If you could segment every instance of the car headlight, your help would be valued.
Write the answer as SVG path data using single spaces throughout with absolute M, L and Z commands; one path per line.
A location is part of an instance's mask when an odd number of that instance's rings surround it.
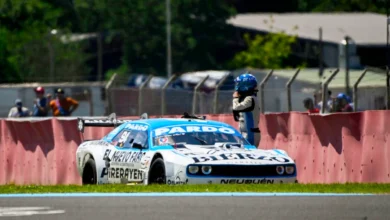
M 293 166 L 286 166 L 286 170 L 285 168 L 287 174 L 293 174 L 295 170 L 295 167 Z
M 197 166 L 189 166 L 188 169 L 189 173 L 194 174 L 195 174 L 199 171 L 199 167 Z
M 276 168 L 276 172 L 280 175 L 282 175 L 284 172 L 284 167 L 282 166 L 277 166 Z
M 206 175 L 210 174 L 212 170 L 211 166 L 202 166 L 202 170 L 203 174 L 207 174 Z

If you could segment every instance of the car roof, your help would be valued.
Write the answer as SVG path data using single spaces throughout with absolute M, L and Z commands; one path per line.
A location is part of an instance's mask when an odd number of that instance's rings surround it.
M 147 124 L 151 129 L 155 129 L 168 126 L 177 126 L 193 124 L 199 125 L 218 126 L 234 128 L 232 126 L 226 123 L 216 121 L 208 120 L 198 119 L 170 118 L 150 118 L 148 119 L 143 119 L 126 122 L 126 124 L 135 123 L 140 123 Z

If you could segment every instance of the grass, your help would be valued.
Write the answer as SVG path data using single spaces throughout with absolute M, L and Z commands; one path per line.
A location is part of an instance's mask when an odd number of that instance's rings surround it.
M 143 192 L 299 192 L 322 193 L 363 193 L 390 194 L 390 184 L 378 184 L 376 183 L 370 184 L 348 183 L 346 184 L 275 184 L 273 185 L 269 184 L 259 185 L 255 184 L 239 185 L 175 185 L 171 186 L 167 185 L 136 186 L 120 185 L 91 185 L 87 186 L 71 185 L 40 186 L 36 185 L 28 185 L 24 186 L 20 185 L 4 185 L 0 186 L 0 194 L 13 193 L 59 193 L 92 192 L 124 192 L 128 193 Z

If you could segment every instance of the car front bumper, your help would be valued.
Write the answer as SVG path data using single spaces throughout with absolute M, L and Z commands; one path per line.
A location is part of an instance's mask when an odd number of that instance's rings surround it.
M 213 178 L 206 178 L 202 177 L 202 178 L 187 177 L 183 178 L 177 177 L 175 179 L 171 178 L 168 179 L 167 182 L 168 185 L 192 184 L 275 184 L 292 183 L 296 183 L 297 181 L 296 177 L 261 177 L 251 178 L 241 177 L 239 178 L 235 177 Z

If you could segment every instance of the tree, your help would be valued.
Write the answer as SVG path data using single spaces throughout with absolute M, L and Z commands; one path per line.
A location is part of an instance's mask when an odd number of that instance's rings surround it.
M 24 0 L 4 0 L 0 2 L 0 23 L 1 21 L 0 31 L 1 35 L 0 40 L 0 66 L 1 70 L 0 75 L 0 82 L 8 82 L 49 81 L 51 73 L 55 74 L 55 78 L 64 81 L 75 80 L 75 77 L 85 76 L 88 72 L 84 64 L 85 57 L 83 51 L 83 45 L 75 43 L 64 43 L 60 37 L 65 37 L 70 31 L 65 27 L 59 29 L 60 32 L 56 35 L 51 30 L 58 27 L 58 21 L 63 12 L 60 8 L 54 6 L 46 1 L 36 0 L 22 1 Z
M 165 1 L 157 0 L 136 0 L 132 1 L 124 0 L 117 0 L 113 1 L 103 0 L 76 0 L 75 5 L 77 13 L 84 16 L 79 16 L 81 24 L 95 30 L 111 30 L 121 35 L 123 39 L 123 61 L 129 72 L 138 73 L 152 73 L 157 75 L 166 74 L 166 10 Z M 230 6 L 223 0 L 204 1 L 196 0 L 171 0 L 172 35 L 172 47 L 173 71 L 178 72 L 201 69 L 214 68 L 218 66 L 215 55 L 219 48 L 223 47 L 229 34 L 227 27 L 226 20 L 235 13 L 234 8 Z
M 249 34 L 244 34 L 244 39 L 248 47 L 248 49 L 244 51 L 237 53 L 234 57 L 230 64 L 232 68 L 241 68 L 245 67 L 269 69 L 278 69 L 284 67 L 283 63 L 284 59 L 288 58 L 291 53 L 291 47 L 296 41 L 296 37 L 287 35 L 283 33 L 270 33 L 263 36 L 261 35 L 256 35 L 252 40 Z

